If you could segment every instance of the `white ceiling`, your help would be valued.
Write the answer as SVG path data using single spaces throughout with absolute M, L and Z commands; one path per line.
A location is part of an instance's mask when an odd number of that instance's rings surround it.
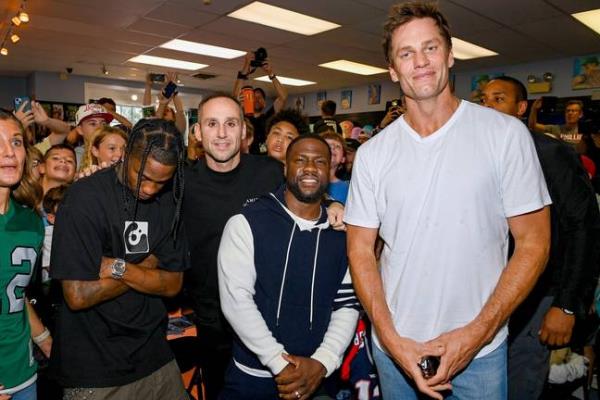
M 320 68 L 318 64 L 342 58 L 385 68 L 380 42 L 382 24 L 392 0 L 262 0 L 272 4 L 341 24 L 341 28 L 308 37 L 226 17 L 228 13 L 252 1 L 248 0 L 213 0 L 206 6 L 202 0 L 27 0 L 26 11 L 30 14 L 31 22 L 18 28 L 21 42 L 9 45 L 9 56 L 0 58 L 0 75 L 25 76 L 34 71 L 65 71 L 65 67 L 72 67 L 75 74 L 102 77 L 101 68 L 105 64 L 112 78 L 142 81 L 147 70 L 157 71 L 161 69 L 126 62 L 130 57 L 141 54 L 178 58 L 210 65 L 198 72 L 217 75 L 214 79 L 204 81 L 185 76 L 181 79 L 187 86 L 212 90 L 231 90 L 234 78 L 242 63 L 242 58 L 227 60 L 162 49 L 156 46 L 174 38 L 196 41 L 243 50 L 250 50 L 266 46 L 275 71 L 279 75 L 315 81 L 317 85 L 288 89 L 293 93 L 357 85 L 387 78 L 386 74 L 367 77 Z M 457 62 L 455 69 L 461 71 L 581 55 L 600 52 L 600 37 L 571 17 L 570 13 L 600 8 L 600 0 L 443 0 L 438 3 L 450 23 L 453 35 L 498 52 L 498 56 L 475 60 Z M 4 35 L 11 17 L 18 11 L 21 0 L 1 0 L 0 5 L 0 33 Z M 269 90 L 271 85 L 259 82 L 255 84 Z

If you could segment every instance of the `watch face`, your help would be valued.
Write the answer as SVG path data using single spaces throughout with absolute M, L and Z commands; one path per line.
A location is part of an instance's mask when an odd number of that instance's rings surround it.
M 125 272 L 125 263 L 119 260 L 116 264 L 115 262 L 115 268 L 116 272 L 120 273 L 121 274 Z
M 121 278 L 125 272 L 126 268 L 126 264 L 124 260 L 118 259 L 117 259 L 113 262 L 112 267 L 112 273 L 113 277 Z

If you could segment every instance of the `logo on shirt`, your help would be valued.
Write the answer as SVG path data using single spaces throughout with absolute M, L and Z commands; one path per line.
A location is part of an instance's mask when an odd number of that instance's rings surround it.
M 148 222 L 138 221 L 125 221 L 125 228 L 123 233 L 126 252 L 126 254 L 132 254 L 145 253 L 149 252 L 148 227 Z

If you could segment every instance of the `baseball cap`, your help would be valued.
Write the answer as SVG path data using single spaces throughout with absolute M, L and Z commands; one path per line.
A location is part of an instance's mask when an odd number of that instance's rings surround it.
M 102 106 L 99 104 L 91 103 L 84 105 L 80 106 L 76 114 L 76 125 L 78 125 L 84 120 L 93 117 L 99 117 L 104 119 L 108 124 L 113 120 L 113 116 Z

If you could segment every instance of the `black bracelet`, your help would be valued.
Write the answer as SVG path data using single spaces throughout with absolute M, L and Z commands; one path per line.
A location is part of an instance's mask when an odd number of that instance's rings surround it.
M 243 74 L 240 70 L 239 72 L 238 70 L 237 79 L 245 80 L 249 79 L 248 78 L 247 74 Z

